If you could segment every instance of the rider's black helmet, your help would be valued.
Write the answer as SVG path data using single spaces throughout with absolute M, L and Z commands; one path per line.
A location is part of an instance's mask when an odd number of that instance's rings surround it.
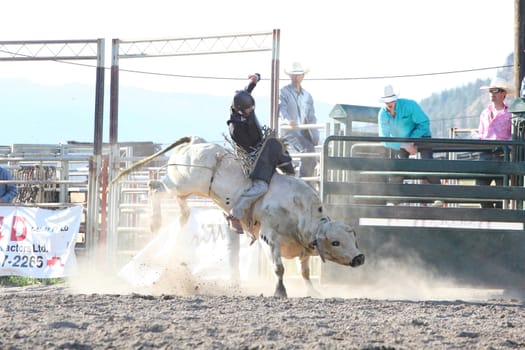
M 239 90 L 241 91 L 237 91 L 235 95 L 234 94 L 233 105 L 234 109 L 238 112 L 241 112 L 248 108 L 256 106 L 255 105 L 255 101 L 251 94 L 244 90 Z

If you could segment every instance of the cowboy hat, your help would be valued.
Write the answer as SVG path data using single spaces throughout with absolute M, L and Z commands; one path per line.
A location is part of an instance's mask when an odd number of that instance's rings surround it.
M 308 69 L 304 69 L 300 63 L 298 62 L 293 62 L 290 68 L 284 70 L 287 75 L 299 75 L 306 74 L 310 71 Z
M 395 93 L 393 87 L 390 85 L 388 85 L 384 87 L 384 92 L 382 97 L 380 97 L 379 102 L 386 103 L 388 103 L 394 101 L 398 99 L 398 95 Z
M 503 78 L 497 77 L 491 81 L 491 82 L 489 86 L 483 86 L 479 88 L 482 90 L 486 90 L 498 88 L 503 90 L 507 92 L 511 92 L 513 90 Z

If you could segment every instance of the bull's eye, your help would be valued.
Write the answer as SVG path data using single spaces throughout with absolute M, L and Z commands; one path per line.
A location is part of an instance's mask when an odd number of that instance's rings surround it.
M 340 245 L 340 242 L 338 241 L 334 241 L 330 244 L 332 244 L 332 246 L 336 247 Z

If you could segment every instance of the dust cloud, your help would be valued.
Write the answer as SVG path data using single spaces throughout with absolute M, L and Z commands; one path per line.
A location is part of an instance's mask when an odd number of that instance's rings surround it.
M 322 295 L 318 298 L 359 298 L 381 300 L 410 300 L 414 301 L 433 300 L 448 300 L 479 301 L 495 299 L 500 299 L 506 296 L 505 291 L 501 289 L 487 289 L 459 284 L 454 280 L 429 275 L 427 271 L 401 265 L 393 261 L 382 261 L 375 269 L 373 274 L 364 278 L 357 273 L 357 269 L 352 269 L 348 274 L 355 274 L 351 282 L 339 283 L 331 281 L 324 283 L 313 277 L 314 288 Z M 78 275 L 69 279 L 68 284 L 72 292 L 82 294 L 133 294 L 192 296 L 200 295 L 215 296 L 272 296 L 276 281 L 274 276 L 259 277 L 255 276 L 249 280 L 234 281 L 228 280 L 207 279 L 192 275 L 191 271 L 183 264 L 179 265 L 167 266 L 158 280 L 150 285 L 132 285 L 121 279 L 117 274 L 105 273 L 84 268 Z M 285 283 L 289 297 L 295 298 L 308 296 L 302 280 L 299 276 L 291 276 L 285 273 Z
M 79 257 L 79 270 L 77 275 L 68 279 L 69 288 L 73 293 L 92 294 L 133 294 L 192 296 L 198 295 L 217 296 L 272 296 L 277 281 L 270 264 L 257 248 L 258 243 L 251 245 L 241 240 L 238 254 L 240 274 L 232 262 L 223 239 L 214 233 L 216 240 L 207 239 L 208 250 L 197 252 L 194 236 L 211 234 L 194 228 L 182 228 L 177 222 L 166 228 L 123 266 L 110 263 L 110 259 L 105 260 Z M 449 277 L 440 275 L 423 264 L 417 253 L 402 251 L 402 260 L 394 257 L 377 259 L 370 255 L 362 267 L 355 268 L 345 267 L 328 262 L 323 264 L 317 257 L 312 262 L 312 281 L 321 298 L 361 298 L 383 300 L 452 300 L 477 301 L 504 298 L 506 291 L 499 289 L 482 288 L 466 284 Z M 285 284 L 290 298 L 308 297 L 302 278 L 294 266 L 295 262 L 285 259 Z M 400 248 L 391 243 L 384 248 L 393 251 Z M 216 260 L 210 259 L 209 266 L 201 267 L 211 256 L 220 257 Z M 197 227 L 210 227 L 209 223 L 198 222 Z

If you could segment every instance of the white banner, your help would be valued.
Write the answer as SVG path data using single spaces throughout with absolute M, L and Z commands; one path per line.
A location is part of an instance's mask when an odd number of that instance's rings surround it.
M 192 274 L 202 279 L 237 280 L 246 280 L 256 278 L 259 270 L 259 248 L 258 243 L 252 244 L 246 234 L 231 233 L 222 210 L 214 208 L 192 208 L 188 223 L 184 227 L 176 220 L 168 226 L 162 227 L 158 235 L 153 239 L 129 262 L 120 270 L 119 276 L 132 285 L 141 286 L 153 285 L 158 282 L 164 272 L 171 266 L 179 265 L 182 261 Z
M 66 209 L 54 210 L 37 208 L 0 206 L 0 276 L 7 276 L 11 275 L 38 278 L 56 278 L 70 276 L 76 272 L 77 264 L 74 250 L 82 214 L 82 206 L 76 206 Z

